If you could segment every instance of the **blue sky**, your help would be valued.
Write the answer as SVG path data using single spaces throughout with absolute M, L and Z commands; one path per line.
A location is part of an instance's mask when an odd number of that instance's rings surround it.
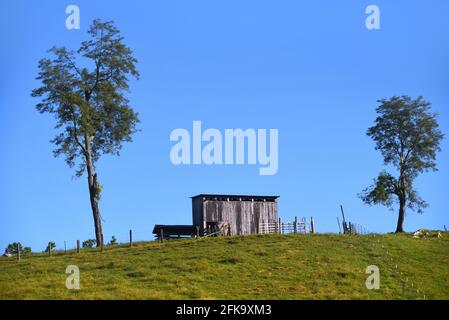
M 318 232 L 338 232 L 336 218 L 342 203 L 349 218 L 376 232 L 394 232 L 397 216 L 384 207 L 368 207 L 356 196 L 384 168 L 382 159 L 365 133 L 374 120 L 377 99 L 406 94 L 415 97 L 421 94 L 434 105 L 443 132 L 449 134 L 449 41 L 449 2 L 445 0 L 425 1 L 191 1 L 2 1 L 0 13 L 0 33 L 3 45 L 0 51 L 0 168 L 0 251 L 12 241 L 19 241 L 37 251 L 44 249 L 48 241 L 55 241 L 60 249 L 65 242 L 72 248 L 76 241 L 94 237 L 86 178 L 74 179 L 74 170 L 67 167 L 62 158 L 53 158 L 50 141 L 56 133 L 52 116 L 38 114 L 29 92 L 40 84 L 35 80 L 38 60 L 46 56 L 46 50 L 54 45 L 77 49 L 80 41 L 86 39 L 88 26 L 93 19 L 114 20 L 139 61 L 140 81 L 131 81 L 129 99 L 142 120 L 133 143 L 125 144 L 120 157 L 104 156 L 97 165 L 98 176 L 104 187 L 101 204 L 105 241 L 113 235 L 126 242 L 129 228 L 133 228 L 136 239 L 151 240 L 154 223 L 191 224 L 191 205 L 189 197 L 201 193 L 280 195 L 279 214 L 284 219 L 314 216 Z M 201 120 L 204 128 L 279 128 L 279 170 L 275 176 L 260 176 L 255 165 L 211 166 L 173 166 L 170 161 L 170 132 L 177 128 L 191 129 L 193 120 Z M 449 179 L 449 145 L 446 139 L 438 156 L 440 172 L 425 174 L 416 181 L 417 188 L 430 205 L 422 216 L 409 211 L 405 223 L 405 230 L 449 227 L 449 219 L 446 199 Z M 81 30 L 65 29 L 65 7 L 71 4 L 79 5 L 81 13 Z M 365 29 L 365 8 L 370 4 L 379 5 L 381 12 L 381 30 Z

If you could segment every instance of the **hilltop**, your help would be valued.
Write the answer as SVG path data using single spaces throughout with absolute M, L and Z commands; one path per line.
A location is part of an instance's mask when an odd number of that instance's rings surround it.
M 350 236 L 325 234 L 305 235 L 261 235 L 174 240 L 162 242 L 137 242 L 131 249 L 126 245 L 106 247 L 102 253 L 97 249 L 85 249 L 79 254 L 73 251 L 55 253 L 50 257 L 44 254 L 32 254 L 24 257 L 19 262 L 12 258 L 0 257 L 0 299 L 7 299 L 449 299 L 449 237 L 447 233 L 441 238 L 427 238 L 413 239 L 411 234 Z M 69 290 L 65 288 L 66 277 L 65 270 L 68 265 L 77 265 L 80 270 L 80 290 Z M 380 290 L 368 290 L 364 283 L 368 276 L 365 272 L 368 265 L 377 265 L 380 270 Z

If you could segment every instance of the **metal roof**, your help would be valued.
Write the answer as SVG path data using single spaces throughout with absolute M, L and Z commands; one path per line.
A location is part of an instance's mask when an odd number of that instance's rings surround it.
M 264 201 L 262 200 L 274 201 L 280 197 L 278 196 L 263 196 L 251 195 L 247 195 L 217 194 L 200 194 L 198 195 L 190 197 L 193 199 L 200 198 L 207 198 L 210 200 L 221 199 L 225 200 L 230 199 L 235 199 L 243 201 L 249 201 L 253 199 L 257 201 L 258 200 Z

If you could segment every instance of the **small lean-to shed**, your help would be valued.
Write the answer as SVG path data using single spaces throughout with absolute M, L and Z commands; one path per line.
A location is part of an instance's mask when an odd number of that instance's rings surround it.
M 260 223 L 270 223 L 278 221 L 278 213 L 277 202 L 278 196 L 261 196 L 239 195 L 225 195 L 202 194 L 192 197 L 192 211 L 193 225 L 199 226 L 202 232 L 207 229 L 210 224 L 226 225 L 226 234 L 236 235 L 255 234 L 259 233 L 259 227 Z

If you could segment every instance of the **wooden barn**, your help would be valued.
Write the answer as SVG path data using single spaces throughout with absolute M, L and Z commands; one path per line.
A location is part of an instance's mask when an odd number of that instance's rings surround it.
M 221 230 L 223 234 L 230 235 L 234 235 L 255 234 L 259 233 L 259 225 L 262 223 L 273 223 L 278 221 L 278 213 L 277 202 L 278 196 L 262 196 L 240 195 L 225 195 L 201 194 L 191 198 L 192 200 L 192 215 L 193 225 L 200 227 L 201 233 Z

